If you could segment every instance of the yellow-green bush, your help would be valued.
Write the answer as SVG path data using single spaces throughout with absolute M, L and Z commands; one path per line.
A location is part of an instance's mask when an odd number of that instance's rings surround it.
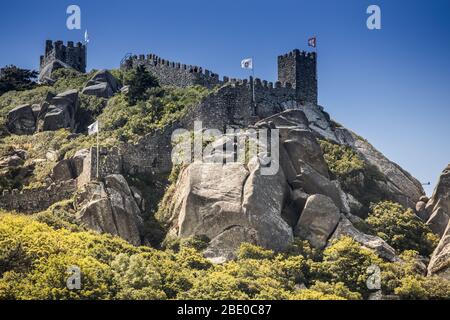
M 398 203 L 387 201 L 371 205 L 371 211 L 366 221 L 374 233 L 386 241 L 392 246 L 399 251 L 410 250 L 414 250 L 425 256 L 429 256 L 437 245 L 439 239 L 432 232 L 426 224 L 417 217 L 411 209 L 406 209 Z

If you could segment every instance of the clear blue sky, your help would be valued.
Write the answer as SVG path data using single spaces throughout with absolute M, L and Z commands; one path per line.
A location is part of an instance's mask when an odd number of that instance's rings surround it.
M 241 59 L 250 56 L 254 56 L 256 76 L 269 80 L 276 80 L 276 56 L 296 48 L 305 49 L 308 36 L 317 33 L 319 46 L 319 100 L 333 118 L 366 138 L 387 156 L 409 171 L 420 180 L 435 182 L 441 171 L 450 161 L 450 0 L 389 0 L 353 0 L 333 1 L 318 0 L 238 1 L 188 0 L 68 1 L 14 1 L 2 2 L 0 21 L 1 38 L 0 65 L 13 64 L 28 68 L 38 68 L 39 55 L 43 52 L 45 39 L 82 40 L 84 29 L 88 28 L 91 40 L 88 56 L 88 68 L 116 68 L 125 53 L 146 53 L 153 52 L 173 61 L 200 65 L 223 75 L 242 77 L 248 76 L 239 66 Z M 66 29 L 66 7 L 71 4 L 80 5 L 82 12 L 82 31 L 70 31 Z M 371 31 L 366 28 L 366 8 L 372 4 L 380 5 L 382 12 L 382 30 Z

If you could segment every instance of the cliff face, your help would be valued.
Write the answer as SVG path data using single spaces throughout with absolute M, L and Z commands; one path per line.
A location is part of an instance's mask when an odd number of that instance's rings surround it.
M 428 223 L 432 229 L 435 232 L 442 236 L 439 244 L 433 254 L 428 270 L 431 275 L 435 274 L 445 278 L 450 279 L 450 224 L 449 220 L 450 214 L 450 163 L 443 172 L 440 177 L 431 199 L 427 203 L 425 211 L 428 218 Z

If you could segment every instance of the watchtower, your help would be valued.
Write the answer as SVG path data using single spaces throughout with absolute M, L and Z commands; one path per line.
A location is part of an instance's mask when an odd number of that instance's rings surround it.
M 58 60 L 83 73 L 87 72 L 86 71 L 86 46 L 79 42 L 75 46 L 73 41 L 67 42 L 67 45 L 64 45 L 63 41 L 57 41 L 53 42 L 50 40 L 46 40 L 45 55 L 40 56 L 40 66 L 41 70 L 48 64 L 54 61 L 54 60 Z
M 303 102 L 317 104 L 318 100 L 317 68 L 316 52 L 307 52 L 296 49 L 288 53 L 278 57 L 278 80 L 282 83 L 290 83 L 296 90 L 298 100 Z

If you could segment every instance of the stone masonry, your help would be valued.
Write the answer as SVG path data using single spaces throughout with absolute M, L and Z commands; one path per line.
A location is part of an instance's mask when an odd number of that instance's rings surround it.
M 51 40 L 47 40 L 46 43 L 45 54 L 40 57 L 40 68 L 41 72 L 47 65 L 57 60 L 62 62 L 73 68 L 78 71 L 84 73 L 86 72 L 86 46 L 79 42 L 75 46 L 73 41 L 67 42 L 67 45 L 64 45 L 63 41 L 58 41 L 52 42 Z

